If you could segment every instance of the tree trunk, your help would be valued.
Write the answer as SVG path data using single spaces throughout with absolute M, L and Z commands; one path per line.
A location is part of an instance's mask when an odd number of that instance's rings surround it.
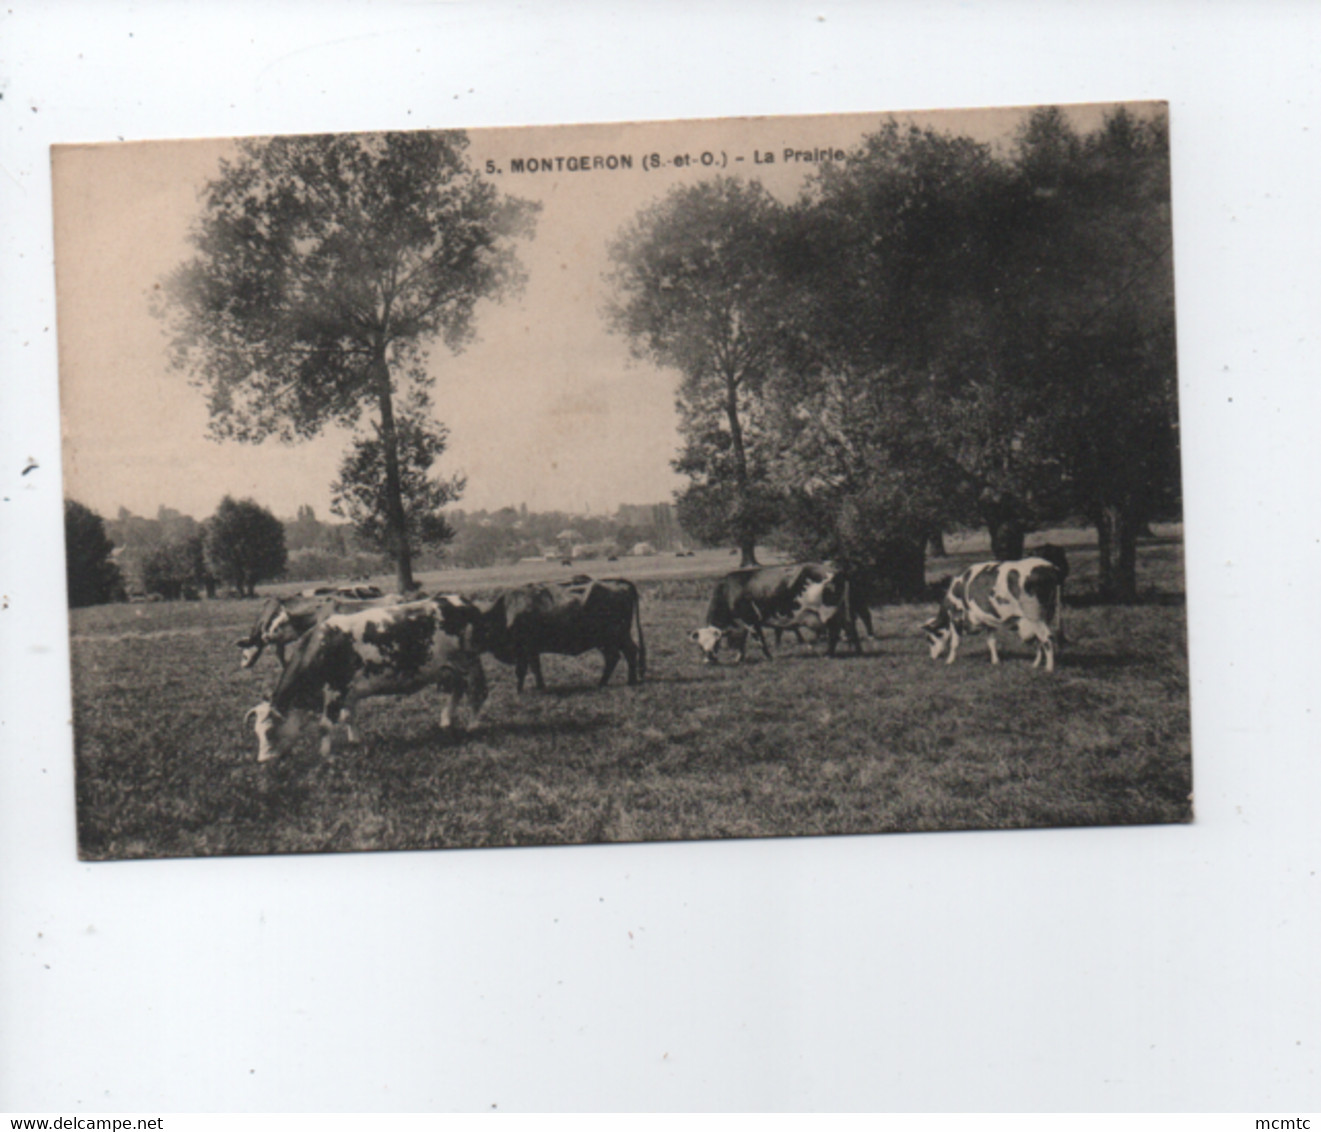
M 1097 530 L 1098 544 L 1099 591 L 1105 599 L 1115 601 L 1135 601 L 1137 596 L 1136 562 L 1137 556 L 1137 541 L 1140 524 L 1136 522 L 1133 508 L 1121 502 L 1110 502 L 1095 509 L 1089 517 Z
M 990 526 L 992 557 L 999 561 L 1015 561 L 1023 558 L 1026 533 L 1024 525 L 1016 518 L 1004 517 Z
M 909 538 L 897 539 L 888 543 L 876 564 L 888 594 L 897 600 L 919 601 L 927 598 L 926 575 L 926 533 L 918 533 Z
M 1088 515 L 1097 532 L 1098 548 L 1098 590 L 1103 599 L 1112 600 L 1115 592 L 1113 542 L 1109 510 L 1104 507 L 1097 507 Z
M 1019 509 L 1011 499 L 987 492 L 983 494 L 979 509 L 990 534 L 992 556 L 999 561 L 1012 561 L 1023 558 L 1025 539 L 1028 527 Z
M 388 367 L 384 357 L 377 358 L 378 382 L 378 401 L 381 415 L 380 432 L 385 462 L 387 519 L 391 544 L 389 548 L 395 559 L 397 586 L 399 594 L 406 594 L 415 589 L 402 492 L 398 455 L 398 439 L 393 410 L 391 385 Z
M 1114 577 L 1117 600 L 1131 602 L 1137 600 L 1137 579 L 1136 575 L 1137 541 L 1140 524 L 1135 521 L 1134 510 L 1131 506 L 1118 506 L 1114 510 L 1116 564 Z
M 731 432 L 731 439 L 735 458 L 736 480 L 740 514 L 738 537 L 738 547 L 740 554 L 740 567 L 758 566 L 755 552 L 756 534 L 747 531 L 745 526 L 749 504 L 749 478 L 741 422 L 738 414 L 737 379 L 726 377 L 726 413 Z

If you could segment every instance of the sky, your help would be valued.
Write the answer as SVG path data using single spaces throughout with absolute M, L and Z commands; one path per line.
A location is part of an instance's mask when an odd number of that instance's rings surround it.
M 679 374 L 631 358 L 627 342 L 608 331 L 605 321 L 609 243 L 637 212 L 672 188 L 720 173 L 756 179 L 783 201 L 794 199 L 820 164 L 784 153 L 853 148 L 891 115 L 877 113 L 823 117 L 761 118 L 471 130 L 468 157 L 505 191 L 541 205 L 535 237 L 518 248 L 528 279 L 520 296 L 478 304 L 474 340 L 458 355 L 435 342 L 430 361 L 436 417 L 450 428 L 450 447 L 435 471 L 468 477 L 460 507 L 470 510 L 525 504 L 531 509 L 600 514 L 623 504 L 668 500 L 683 481 L 669 467 L 679 443 L 674 405 Z M 150 517 L 163 505 L 203 519 L 225 495 L 251 497 L 286 518 L 308 503 L 323 518 L 330 514 L 330 487 L 351 434 L 334 428 L 312 442 L 247 444 L 208 440 L 205 395 L 167 365 L 165 330 L 149 309 L 159 281 L 189 256 L 188 230 L 198 214 L 201 190 L 235 148 L 229 139 L 55 147 L 53 151 L 57 296 L 66 495 L 112 518 L 121 506 Z M 896 115 L 896 118 L 1007 145 L 1027 110 L 1001 109 Z M 631 155 L 633 168 L 518 173 L 514 160 L 590 158 Z M 1106 107 L 1081 105 L 1067 110 L 1082 131 L 1096 126 Z M 647 154 L 660 158 L 659 168 L 645 167 Z

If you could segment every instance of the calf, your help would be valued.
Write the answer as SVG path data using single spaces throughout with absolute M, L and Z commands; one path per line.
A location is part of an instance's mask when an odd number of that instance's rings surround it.
M 767 659 L 773 658 L 762 627 L 778 630 L 805 628 L 827 631 L 827 655 L 833 655 L 842 628 L 857 652 L 862 651 L 854 622 L 854 614 L 847 575 L 817 563 L 746 568 L 729 573 L 718 581 L 708 606 L 705 625 L 691 632 L 688 637 L 699 647 L 707 664 L 718 663 L 717 654 L 724 641 L 737 651 L 736 664 L 745 660 L 748 634 L 755 635 Z
M 318 713 L 322 734 L 321 753 L 329 754 L 334 725 L 344 722 L 351 742 L 358 741 L 352 725 L 352 713 L 358 700 L 379 695 L 406 695 L 433 685 L 448 695 L 440 716 L 443 727 L 451 728 L 459 703 L 466 695 L 472 714 L 470 728 L 475 727 L 488 692 L 479 654 L 472 646 L 472 623 L 444 601 L 420 601 L 376 609 L 327 615 L 298 641 L 293 657 L 283 671 L 271 696 L 248 712 L 245 721 L 255 719 L 259 763 L 283 754 L 296 738 L 306 713 Z
M 1034 557 L 1018 561 L 981 563 L 970 567 L 952 581 L 936 616 L 922 626 L 931 648 L 932 659 L 938 659 L 948 645 L 947 665 L 955 662 L 961 635 L 983 630 L 989 633 L 989 653 L 993 664 L 1000 663 L 995 632 L 1001 628 L 1017 630 L 1023 642 L 1034 641 L 1036 652 L 1033 667 L 1039 667 L 1044 659 L 1047 672 L 1054 672 L 1056 642 L 1051 626 L 1058 613 L 1059 570 L 1047 559 Z

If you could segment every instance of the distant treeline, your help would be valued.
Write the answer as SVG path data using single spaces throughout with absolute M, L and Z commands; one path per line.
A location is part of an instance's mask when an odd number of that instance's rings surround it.
M 588 559 L 676 550 L 695 545 L 677 526 L 670 503 L 620 506 L 613 515 L 576 515 L 560 511 L 532 512 L 525 505 L 494 510 L 452 510 L 445 517 L 456 532 L 453 542 L 441 552 L 424 553 L 417 562 L 422 569 L 488 566 L 532 557 Z M 154 518 L 138 516 L 121 506 L 115 518 L 104 520 L 104 533 L 115 548 L 110 555 L 121 576 L 123 596 L 152 595 L 173 599 L 215 592 L 218 583 L 208 573 L 201 547 L 205 522 L 162 505 Z M 286 557 L 280 577 L 291 581 L 354 578 L 390 570 L 390 559 L 359 540 L 350 523 L 319 520 L 311 506 L 303 505 L 293 519 L 281 519 Z

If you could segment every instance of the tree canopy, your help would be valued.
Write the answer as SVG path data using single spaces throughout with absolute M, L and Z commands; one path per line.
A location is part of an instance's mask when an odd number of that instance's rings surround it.
M 737 188 L 723 178 L 675 191 L 636 220 L 616 246 L 618 300 L 612 316 L 642 356 L 679 370 L 683 451 L 674 466 L 691 479 L 678 501 L 686 522 L 709 539 L 741 508 L 753 519 L 739 535 L 770 532 L 798 555 L 883 563 L 900 593 L 923 589 L 925 544 L 945 529 L 984 523 L 997 557 L 1020 557 L 1029 531 L 1080 516 L 1098 528 L 1102 590 L 1121 597 L 1136 593 L 1136 536 L 1150 519 L 1177 512 L 1179 487 L 1167 132 L 1163 117 L 1140 119 L 1119 108 L 1090 133 L 1078 134 L 1062 111 L 1033 111 L 1009 146 L 999 150 L 966 138 L 887 122 L 841 161 L 824 165 L 795 204 L 783 209 L 754 185 Z
M 447 448 L 448 429 L 431 421 L 425 401 L 415 401 L 405 406 L 396 419 L 399 479 L 405 518 L 404 537 L 408 540 L 410 552 L 415 554 L 424 547 L 438 548 L 452 541 L 456 532 L 441 513 L 445 507 L 460 500 L 467 481 L 461 475 L 445 479 L 433 477 L 431 468 Z M 356 534 L 365 544 L 393 555 L 398 534 L 391 526 L 383 440 L 378 426 L 369 433 L 357 436 L 341 463 L 339 477 L 332 486 L 332 512 L 352 522 Z
M 268 510 L 250 499 L 238 500 L 226 495 L 215 513 L 204 525 L 204 545 L 206 562 L 215 577 L 232 585 L 243 594 L 253 597 L 257 582 L 277 577 L 286 569 L 287 557 L 283 524 Z
M 499 298 L 523 281 L 512 241 L 532 233 L 535 205 L 502 195 L 467 166 L 465 133 L 439 131 L 269 138 L 240 141 L 238 154 L 207 187 L 191 238 L 197 253 L 168 277 L 161 312 L 171 330 L 173 364 L 208 394 L 212 436 L 256 443 L 271 436 L 287 441 L 315 436 L 329 423 L 355 426 L 364 412 L 373 414 L 383 457 L 387 507 L 401 589 L 412 587 L 411 563 L 400 477 L 394 405 L 404 383 L 426 386 L 426 346 L 436 339 L 459 351 L 473 334 L 473 311 L 480 298 Z
M 672 190 L 667 197 L 638 216 L 610 247 L 616 296 L 608 311 L 612 328 L 627 338 L 634 355 L 676 370 L 682 376 L 677 400 L 684 446 L 674 465 L 693 482 L 677 502 L 683 523 L 705 540 L 730 539 L 740 547 L 744 564 L 755 562 L 755 541 L 775 525 L 775 507 L 767 463 L 769 453 L 762 430 L 761 396 L 785 327 L 785 294 L 773 262 L 782 209 L 760 184 L 723 177 Z
M 64 502 L 64 524 L 68 601 L 71 608 L 105 603 L 122 597 L 123 586 L 120 571 L 111 558 L 114 546 L 106 534 L 104 520 L 95 511 L 76 501 L 67 498 Z

